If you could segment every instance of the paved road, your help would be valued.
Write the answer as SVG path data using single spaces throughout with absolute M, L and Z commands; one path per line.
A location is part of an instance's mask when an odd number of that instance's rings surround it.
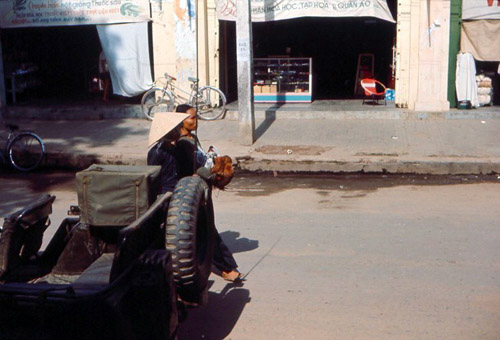
M 216 221 L 219 231 L 233 251 L 242 271 L 248 273 L 248 280 L 239 287 L 228 283 L 212 275 L 208 306 L 190 311 L 179 332 L 179 340 L 208 339 L 254 340 L 259 339 L 454 339 L 500 339 L 500 223 L 498 219 L 500 196 L 500 181 L 495 175 L 485 179 L 472 176 L 440 178 L 428 177 L 397 177 L 341 176 L 311 179 L 274 177 L 237 177 L 226 192 L 215 192 Z M 55 210 L 61 213 L 76 196 L 70 192 L 73 184 L 71 176 L 52 174 L 47 180 L 23 178 L 0 177 L 4 189 L 0 195 L 2 204 L 31 190 L 42 190 L 42 183 L 49 184 L 49 190 L 60 194 Z

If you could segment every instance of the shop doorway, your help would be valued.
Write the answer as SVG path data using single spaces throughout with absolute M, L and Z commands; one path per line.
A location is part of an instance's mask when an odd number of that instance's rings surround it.
M 3 29 L 1 33 L 1 38 L 3 57 L 7 104 L 13 104 L 12 87 L 12 73 L 16 71 L 16 104 L 55 103 L 61 103 L 99 99 L 100 95 L 95 79 L 98 75 L 98 59 L 101 48 L 96 28 L 93 24 L 86 26 L 76 26 Z
M 374 58 L 374 64 L 373 77 L 390 87 L 394 86 L 392 67 L 396 33 L 396 24 L 371 17 L 326 18 L 316 17 L 301 18 L 252 24 L 254 58 L 265 58 L 273 56 L 305 57 L 312 58 L 313 70 L 313 100 L 330 99 L 347 99 L 360 98 L 360 94 L 354 94 L 359 54 L 372 54 Z M 235 22 L 221 21 L 221 46 L 223 51 L 221 60 L 225 90 L 230 101 L 237 99 L 236 48 Z M 395 19 L 397 11 L 397 2 L 389 0 L 388 5 Z

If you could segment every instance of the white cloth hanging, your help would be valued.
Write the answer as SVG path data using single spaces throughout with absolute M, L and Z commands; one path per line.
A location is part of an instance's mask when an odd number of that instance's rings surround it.
M 153 83 L 151 73 L 148 39 L 147 21 L 139 23 L 103 25 L 97 25 L 98 33 L 108 66 L 114 94 L 129 97 L 138 95 L 149 89 Z
M 459 53 L 457 57 L 456 78 L 456 85 L 457 101 L 470 101 L 472 107 L 479 107 L 478 92 L 478 87 L 476 81 L 476 73 L 475 62 L 472 54 L 468 53 Z

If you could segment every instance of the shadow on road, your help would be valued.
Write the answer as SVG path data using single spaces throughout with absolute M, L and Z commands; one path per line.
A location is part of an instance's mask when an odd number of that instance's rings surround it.
M 226 245 L 230 248 L 233 253 L 237 253 L 249 251 L 253 250 L 258 248 L 259 244 L 258 240 L 251 240 L 247 238 L 241 237 L 239 232 L 231 231 L 225 231 L 219 234 Z
M 250 302 L 250 297 L 249 290 L 242 288 L 244 283 L 232 283 L 226 285 L 219 293 L 209 292 L 208 302 L 206 306 L 199 308 L 189 309 L 187 319 L 180 325 L 177 338 L 179 340 L 191 340 L 195 339 L 218 340 L 224 339 L 229 335 L 239 319 L 246 304 Z M 209 285 L 213 284 L 213 280 L 210 284 Z
M 38 198 L 44 193 L 48 193 L 53 194 L 54 189 L 72 192 L 76 189 L 75 185 L 73 172 L 40 172 L 23 173 L 15 172 L 1 169 L 0 172 L 0 184 L 2 192 L 0 195 L 0 217 L 3 217 L 15 211 L 23 208 Z
M 177 340 L 183 340 L 203 339 L 210 340 L 219 340 L 224 339 L 229 335 L 239 319 L 246 304 L 250 302 L 250 294 L 249 290 L 244 288 L 244 281 L 237 283 L 227 283 L 220 292 L 209 292 L 208 301 L 206 306 L 199 308 L 189 309 L 187 315 L 187 319 L 180 325 Z M 225 231 L 219 234 L 224 242 L 231 250 L 234 253 L 249 251 L 256 249 L 259 245 L 258 240 L 251 240 L 247 238 L 241 237 L 239 232 L 231 231 Z M 209 288 L 213 285 L 213 281 L 209 281 Z

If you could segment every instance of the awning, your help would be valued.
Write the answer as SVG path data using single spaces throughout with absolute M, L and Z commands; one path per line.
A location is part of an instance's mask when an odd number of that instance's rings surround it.
M 0 28 L 27 27 L 60 26 L 87 25 L 119 23 L 127 23 L 149 21 L 149 0 L 128 0 L 125 2 L 121 0 L 34 0 L 27 1 L 19 0 L 14 0 L 8 1 L 4 0 L 0 2 Z
M 97 29 L 102 47 L 105 55 L 109 70 L 114 94 L 130 97 L 138 95 L 151 88 L 153 81 L 152 82 L 148 40 L 148 29 L 146 21 L 141 23 L 105 25 L 97 25 Z
M 252 22 L 262 22 L 273 21 L 304 17 L 374 17 L 391 22 L 395 22 L 385 0 L 315 0 L 311 1 L 297 0 L 251 0 Z M 216 0 L 217 14 L 219 20 L 236 21 L 236 0 Z
M 500 61 L 500 20 L 474 20 L 472 21 L 466 21 L 462 22 L 461 40 L 460 47 L 461 52 L 466 53 L 471 53 L 474 57 L 474 59 L 482 61 Z

